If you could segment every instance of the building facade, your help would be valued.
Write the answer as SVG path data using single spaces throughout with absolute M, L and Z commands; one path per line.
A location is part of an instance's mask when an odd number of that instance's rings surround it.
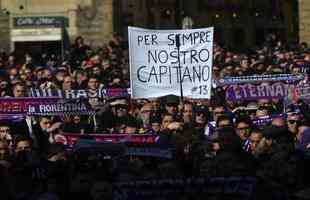
M 41 40 L 41 49 L 46 45 L 61 47 L 67 40 L 72 42 L 79 35 L 83 36 L 90 45 L 99 46 L 105 43 L 116 33 L 127 37 L 127 26 L 135 26 L 159 29 L 173 29 L 182 27 L 184 16 L 191 20 L 193 28 L 215 26 L 215 40 L 225 46 L 238 48 L 249 47 L 262 43 L 266 35 L 271 32 L 276 33 L 283 41 L 294 42 L 298 37 L 300 41 L 310 42 L 310 0 L 272 0 L 194 0 L 190 1 L 186 0 L 0 0 L 1 4 L 0 23 L 1 44 L 2 48 L 11 50 L 25 48 L 28 44 L 37 45 Z
M 243 47 L 250 47 L 254 45 L 261 44 L 268 33 L 274 33 L 284 41 L 289 42 L 294 42 L 298 36 L 298 2 L 293 0 L 202 0 L 195 0 L 191 1 L 185 0 L 121 0 L 118 7 L 122 8 L 122 15 L 120 24 L 124 24 L 119 31 L 120 33 L 124 32 L 123 28 L 127 25 L 133 25 L 150 28 L 158 28 L 162 29 L 171 28 L 178 28 L 182 27 L 182 19 L 187 16 L 193 19 L 193 28 L 215 26 L 215 39 L 223 45 L 230 47 L 234 47 L 239 49 Z M 310 1 L 304 0 L 304 2 L 310 5 Z
M 1 38 L 3 49 L 18 50 L 26 48 L 26 51 L 34 47 L 39 51 L 47 46 L 51 49 L 58 49 L 71 42 L 78 36 L 83 36 L 90 45 L 101 45 L 108 41 L 113 36 L 113 0 L 1 0 L 0 26 L 2 27 Z

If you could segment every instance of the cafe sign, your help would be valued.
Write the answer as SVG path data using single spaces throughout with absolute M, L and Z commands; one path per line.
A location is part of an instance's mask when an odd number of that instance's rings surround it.
M 67 18 L 60 16 L 35 16 L 30 17 L 16 17 L 13 19 L 13 23 L 14 27 L 24 27 L 43 26 L 50 26 L 59 27 L 63 26 L 68 27 L 69 23 Z

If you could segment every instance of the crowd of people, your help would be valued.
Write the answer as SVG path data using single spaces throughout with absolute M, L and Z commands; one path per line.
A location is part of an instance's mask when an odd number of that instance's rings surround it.
M 14 121 L 0 118 L 0 169 L 1 199 L 51 199 L 55 200 L 68 199 L 113 199 L 113 182 L 174 177 L 210 177 L 249 176 L 257 178 L 257 186 L 254 191 L 253 199 L 309 199 L 310 134 L 310 109 L 307 103 L 299 99 L 284 107 L 283 99 L 263 99 L 255 101 L 230 102 L 225 100 L 225 86 L 213 88 L 211 100 L 194 100 L 171 95 L 159 98 L 132 100 L 128 97 L 111 97 L 104 100 L 96 99 L 89 99 L 89 103 L 97 111 L 95 116 L 76 115 L 28 117 L 18 121 Z M 85 44 L 83 37 L 78 37 L 63 57 L 42 52 L 41 58 L 35 61 L 29 53 L 20 59 L 12 54 L 2 53 L 0 59 L 0 98 L 15 97 L 27 97 L 31 88 L 70 90 L 78 89 L 95 90 L 106 88 L 130 88 L 128 49 L 125 39 L 116 35 L 107 45 L 96 49 Z M 286 46 L 275 38 L 272 34 L 261 47 L 242 53 L 214 45 L 213 77 L 215 81 L 221 78 L 233 76 L 272 74 L 302 74 L 308 70 L 310 61 L 310 51 L 306 44 Z M 161 142 L 167 144 L 172 151 L 172 158 L 168 159 L 142 156 L 126 156 L 117 161 L 92 155 L 85 160 L 68 150 L 62 136 L 66 133 L 82 134 L 84 138 L 91 140 L 87 135 L 92 133 L 101 134 L 148 134 L 160 136 Z M 252 122 L 256 117 L 269 116 L 276 115 L 270 122 L 262 125 Z M 205 196 L 184 194 L 181 199 L 205 199 Z M 220 193 L 213 199 L 228 199 Z

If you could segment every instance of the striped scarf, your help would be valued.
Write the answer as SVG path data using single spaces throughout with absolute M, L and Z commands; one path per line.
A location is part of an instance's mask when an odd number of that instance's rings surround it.
M 250 152 L 251 148 L 251 143 L 249 139 L 248 139 L 242 142 L 242 149 L 246 152 Z

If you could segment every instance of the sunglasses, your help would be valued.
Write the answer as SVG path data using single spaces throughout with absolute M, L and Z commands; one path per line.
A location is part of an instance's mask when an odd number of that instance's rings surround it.
M 270 109 L 266 106 L 259 106 L 258 110 L 267 110 Z
M 127 110 L 128 109 L 128 105 L 119 104 L 114 106 L 113 107 L 118 110 L 122 109 Z
M 179 105 L 175 103 L 167 103 L 167 106 L 170 107 L 177 107 Z
M 142 111 L 140 112 L 145 114 L 146 113 L 151 113 L 153 111 L 151 110 L 144 110 Z
M 205 112 L 201 111 L 197 111 L 196 114 L 198 116 L 205 115 Z
M 288 120 L 288 123 L 291 124 L 298 124 L 298 121 L 296 120 Z

